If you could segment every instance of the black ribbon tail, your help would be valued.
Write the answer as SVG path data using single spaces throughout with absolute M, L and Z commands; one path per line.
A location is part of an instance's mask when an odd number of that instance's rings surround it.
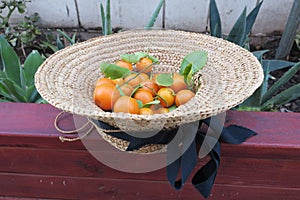
M 220 138 L 222 142 L 233 144 L 240 144 L 247 140 L 249 138 L 257 134 L 257 133 L 251 130 L 244 127 L 239 126 L 235 125 L 231 125 L 223 129 L 222 133 Z
M 223 127 L 223 128 L 221 132 L 220 139 L 223 142 L 233 144 L 240 144 L 244 142 L 249 138 L 257 134 L 257 133 L 247 128 L 241 126 L 235 125 L 229 125 L 231 126 Z M 214 120 L 218 122 L 211 123 L 210 124 L 211 118 L 209 118 L 202 121 L 213 130 L 216 131 L 220 130 L 219 127 L 221 123 L 220 121 L 219 123 L 215 117 Z
M 196 144 L 195 139 L 184 153 L 180 157 L 173 162 L 168 165 L 167 168 L 167 177 L 170 183 L 174 188 L 178 190 L 182 188 L 186 181 L 189 176 L 195 167 L 197 163 L 197 155 Z M 180 170 L 181 168 L 181 178 L 178 180 L 176 180 Z M 167 152 L 171 152 L 173 150 L 168 149 Z
M 203 197 L 207 198 L 210 196 L 213 185 L 217 174 L 220 163 L 220 142 L 217 142 L 213 149 L 212 150 L 209 154 L 211 158 L 211 159 L 208 163 L 199 170 L 197 171 L 192 180 L 193 185 L 199 192 Z

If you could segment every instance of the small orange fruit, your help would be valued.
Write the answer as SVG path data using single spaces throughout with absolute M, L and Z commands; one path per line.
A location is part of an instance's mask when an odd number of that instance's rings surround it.
M 180 91 L 176 94 L 175 101 L 176 106 L 178 106 L 182 105 L 186 103 L 192 98 L 195 96 L 195 93 L 190 90 L 182 90 Z
M 173 76 L 173 83 L 170 87 L 176 94 L 178 91 L 188 89 L 188 87 L 184 80 L 184 79 L 177 75 Z
M 156 96 L 157 92 L 158 92 L 159 88 L 158 84 L 152 80 L 146 80 L 148 81 L 144 81 L 141 83 L 142 89 L 149 91 L 152 95 L 153 97 Z
M 121 86 L 124 82 L 123 78 L 117 78 L 119 79 L 114 79 L 112 80 L 115 85 Z
M 147 90 L 142 89 L 138 89 L 137 92 L 136 91 L 133 97 L 138 100 L 139 100 L 144 104 L 148 103 L 153 101 L 153 98 L 152 93 Z
M 118 98 L 113 107 L 113 111 L 117 113 L 121 112 L 126 113 L 135 114 L 139 114 L 139 106 L 137 100 L 131 97 L 127 96 L 120 96 L 122 97 Z
M 139 72 L 150 73 L 153 67 L 154 66 L 149 66 L 153 63 L 151 59 L 147 58 L 141 58 L 139 62 L 137 63 L 136 64 L 136 68 Z
M 169 107 L 173 105 L 175 100 L 174 93 L 174 92 L 171 88 L 165 87 L 166 88 L 162 88 L 157 92 L 158 100 L 159 100 L 161 105 L 166 108 L 167 107 Z
M 93 97 L 95 104 L 99 106 L 102 109 L 106 111 L 111 110 L 112 110 L 113 106 L 116 101 L 120 96 L 120 94 L 115 85 L 110 83 L 104 83 L 94 89 Z
M 139 74 L 140 77 L 142 81 L 143 82 L 150 79 L 148 75 L 148 74 L 142 72 L 142 73 Z
M 174 72 L 173 74 L 173 78 L 179 79 L 183 79 L 184 81 L 184 76 L 178 73 L 179 72 Z
M 103 77 L 103 78 L 98 79 L 95 85 L 95 88 L 103 84 L 108 83 L 114 84 L 113 80 L 112 80 L 108 78 Z
M 167 108 L 162 107 L 156 110 L 157 115 L 158 114 L 164 114 L 169 112 L 169 109 Z
M 115 63 L 117 66 L 118 66 L 129 69 L 129 70 L 133 70 L 133 68 L 132 63 L 127 62 L 123 60 L 120 60 Z
M 141 80 L 140 76 L 138 76 L 135 74 L 130 74 L 124 78 L 124 82 L 130 85 L 135 88 L 137 86 L 141 83 L 142 80 Z
M 131 85 L 127 84 L 122 84 L 124 85 L 121 85 L 119 89 L 123 90 L 122 91 L 125 95 L 126 96 L 130 96 L 134 89 Z
M 142 115 L 153 115 L 154 114 L 153 110 L 152 110 L 149 108 L 141 108 L 139 114 Z

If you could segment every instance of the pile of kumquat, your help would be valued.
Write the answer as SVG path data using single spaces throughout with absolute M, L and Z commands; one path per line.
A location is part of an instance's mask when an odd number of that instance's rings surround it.
M 97 80 L 94 88 L 93 97 L 95 104 L 105 111 L 119 112 L 144 115 L 161 114 L 169 112 L 184 104 L 195 96 L 195 92 L 191 90 L 192 80 L 192 75 L 201 69 L 205 65 L 207 58 L 207 53 L 203 51 L 196 51 L 189 54 L 183 59 L 179 73 L 161 74 L 152 74 L 152 70 L 153 66 L 159 63 L 158 59 L 143 52 L 138 52 L 134 54 L 127 54 L 121 55 L 121 59 L 112 64 L 103 62 L 100 66 L 101 72 L 106 76 Z

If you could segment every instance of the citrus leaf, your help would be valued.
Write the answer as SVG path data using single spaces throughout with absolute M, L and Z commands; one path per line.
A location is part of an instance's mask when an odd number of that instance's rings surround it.
M 142 52 L 136 52 L 135 55 L 139 57 L 139 61 L 142 57 L 143 58 L 150 56 L 146 53 Z
M 187 83 L 187 78 L 190 73 L 192 70 L 192 64 L 191 63 L 184 67 L 184 70 L 180 71 L 180 74 L 184 76 L 184 79 Z M 184 61 L 182 62 L 186 62 L 188 61 Z
M 204 51 L 195 51 L 188 54 L 184 57 L 182 62 L 181 65 L 180 73 L 183 75 L 183 72 L 186 70 L 184 69 L 190 65 L 192 65 L 192 67 L 193 74 L 195 73 L 204 67 L 207 61 L 208 53 Z
M 177 107 L 175 104 L 168 108 L 169 109 L 169 113 L 170 112 L 176 109 Z
M 194 70 L 190 70 L 186 78 L 186 83 L 187 81 L 189 87 L 190 86 L 192 85 L 193 71 Z
M 140 85 L 138 86 L 136 86 L 130 95 L 131 98 L 137 91 L 139 89 L 143 86 Z
M 141 100 L 137 100 L 137 101 L 139 108 L 142 108 L 143 106 L 143 104 Z
M 158 85 L 165 86 L 171 86 L 173 83 L 173 79 L 172 74 L 160 74 L 156 77 L 156 81 Z
M 156 57 L 148 55 L 148 58 L 154 63 L 158 63 L 159 61 Z
M 101 72 L 105 75 L 105 77 L 113 79 L 121 78 L 125 76 L 131 72 L 129 69 L 117 66 L 117 65 L 104 62 L 100 64 L 100 68 Z
M 140 59 L 137 55 L 131 54 L 123 54 L 122 56 L 121 54 L 121 59 L 127 62 L 132 63 L 137 63 Z
M 143 105 L 143 107 L 150 107 L 152 105 L 156 105 L 160 104 L 160 101 L 159 100 L 156 100 L 149 102 Z
M 121 96 L 126 96 L 119 85 L 116 85 L 116 87 L 119 92 Z

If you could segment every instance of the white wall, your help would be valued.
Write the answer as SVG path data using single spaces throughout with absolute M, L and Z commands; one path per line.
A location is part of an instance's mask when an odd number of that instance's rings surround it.
M 105 4 L 106 0 L 31 0 L 31 3 L 27 3 L 27 10 L 25 14 L 29 15 L 35 12 L 39 13 L 41 20 L 41 25 L 49 27 L 77 27 L 80 23 L 85 29 L 93 28 L 97 28 L 101 26 L 100 8 L 100 3 Z M 162 27 L 163 19 L 166 28 L 179 29 L 202 32 L 206 30 L 208 12 L 209 0 L 166 0 L 166 4 L 164 18 L 162 12 L 160 14 L 155 25 L 158 29 Z M 143 28 L 147 23 L 160 0 L 111 0 L 111 18 L 113 27 L 121 27 L 125 29 L 136 29 Z M 265 0 L 263 4 L 256 22 L 253 29 L 253 33 L 270 33 L 274 31 L 280 31 L 284 30 L 285 24 L 288 18 L 289 12 L 293 4 L 293 0 L 282 0 L 278 1 L 272 0 Z M 222 23 L 224 33 L 228 33 L 230 29 L 246 5 L 249 11 L 255 7 L 257 0 L 216 0 L 220 12 Z M 15 23 L 23 19 L 18 15 L 14 15 L 13 22 Z

